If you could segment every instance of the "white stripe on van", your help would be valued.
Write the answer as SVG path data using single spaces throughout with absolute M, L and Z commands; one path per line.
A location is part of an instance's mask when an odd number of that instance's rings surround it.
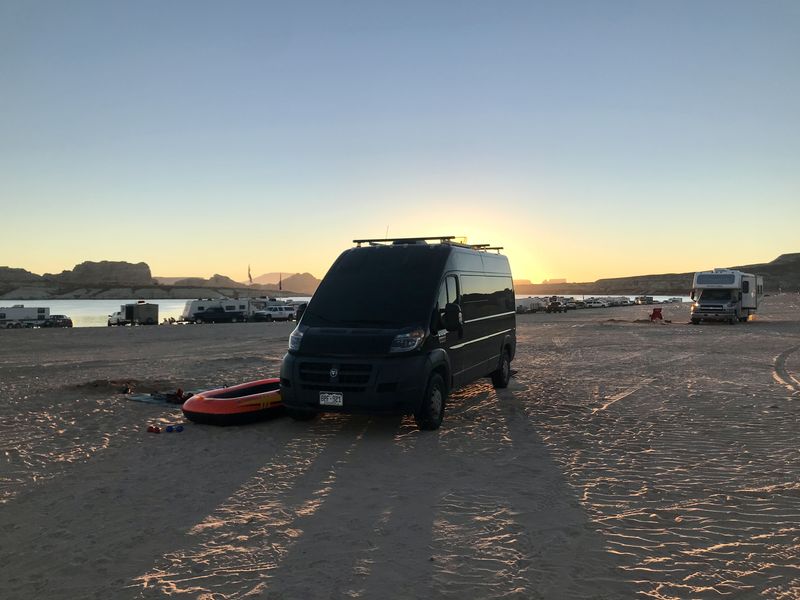
M 502 331 L 501 331 L 479 338 L 462 343 L 457 345 L 451 346 L 451 349 L 458 349 L 467 345 L 481 341 L 500 335 L 510 332 L 513 329 L 507 329 Z
M 490 319 L 498 317 L 506 316 L 515 314 L 514 310 L 509 312 L 500 313 L 464 321 L 464 324 L 470 323 L 483 320 Z

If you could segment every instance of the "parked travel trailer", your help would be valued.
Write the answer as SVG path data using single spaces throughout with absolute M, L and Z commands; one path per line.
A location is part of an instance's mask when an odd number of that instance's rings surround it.
M 516 311 L 519 313 L 534 312 L 545 310 L 548 304 L 547 300 L 543 298 L 531 297 L 516 300 Z
M 9 307 L 0 307 L 0 328 L 16 328 L 40 326 L 48 319 L 50 309 L 46 307 L 27 307 L 20 304 Z
M 140 302 L 121 305 L 120 310 L 109 315 L 107 326 L 138 325 L 154 325 L 158 323 L 158 305 L 156 304 L 139 301 Z
M 295 309 L 293 305 L 288 302 L 268 297 L 234 299 L 224 298 L 189 300 L 186 304 L 180 319 L 182 321 L 194 323 L 243 322 L 254 320 L 287 320 L 294 317 Z M 271 315 L 271 319 L 265 319 L 267 313 Z M 274 307 L 280 307 L 279 311 L 271 309 Z
M 354 240 L 357 246 L 341 253 L 320 284 L 289 341 L 289 347 L 281 368 L 281 397 L 289 415 L 297 420 L 311 419 L 318 412 L 413 414 L 419 429 L 430 430 L 440 427 L 450 392 L 482 377 L 490 377 L 496 388 L 508 386 L 516 344 L 515 298 L 509 260 L 486 245 L 474 246 L 455 243 L 453 236 L 430 238 L 409 238 L 386 240 Z
M 704 320 L 726 321 L 732 324 L 747 321 L 750 315 L 755 313 L 763 296 L 763 277 L 761 276 L 728 269 L 715 269 L 711 271 L 698 272 L 694 275 L 691 296 L 693 302 L 691 308 L 691 323 L 696 324 Z
M 248 299 L 210 298 L 209 299 L 189 300 L 186 304 L 180 320 L 194 323 L 203 323 L 242 322 L 247 321 L 250 312 Z

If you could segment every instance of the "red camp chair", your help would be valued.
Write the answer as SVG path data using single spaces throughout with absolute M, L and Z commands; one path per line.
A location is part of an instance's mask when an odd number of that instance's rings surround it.
M 660 308 L 653 308 L 650 317 L 651 322 L 655 322 L 657 320 L 661 320 L 663 319 L 662 314 L 662 308 L 658 307 Z

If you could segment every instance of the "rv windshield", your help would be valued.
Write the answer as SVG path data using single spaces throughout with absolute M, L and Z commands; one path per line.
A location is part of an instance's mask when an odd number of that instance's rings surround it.
M 731 285 L 735 283 L 735 278 L 734 274 L 706 273 L 697 275 L 697 285 L 708 285 L 712 284 L 723 285 Z
M 335 262 L 315 293 L 303 316 L 302 324 L 314 327 L 358 327 L 397 328 L 427 323 L 448 253 L 427 247 L 412 248 L 402 247 L 357 249 L 346 252 Z
M 699 301 L 725 302 L 731 300 L 736 290 L 724 289 L 703 289 L 700 294 Z

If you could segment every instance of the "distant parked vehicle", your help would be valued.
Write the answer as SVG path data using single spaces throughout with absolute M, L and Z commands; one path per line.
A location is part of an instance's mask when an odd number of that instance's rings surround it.
M 68 316 L 64 315 L 51 315 L 41 323 L 41 327 L 65 328 L 69 328 L 73 327 L 73 322 Z
M 567 312 L 567 307 L 559 301 L 552 301 L 547 305 L 546 312 L 548 313 L 557 312 L 555 313 L 563 312 Z
M 108 317 L 107 326 L 142 325 L 154 325 L 158 323 L 158 305 L 153 303 L 149 303 L 142 301 L 138 301 L 140 302 L 121 305 L 120 310 L 113 313 Z
M 295 319 L 296 308 L 292 306 L 269 306 L 262 310 L 257 311 L 253 313 L 252 318 L 253 321 L 264 321 L 268 322 L 277 321 L 289 321 Z
M 545 299 L 533 297 L 524 298 L 516 300 L 516 312 L 519 313 L 537 312 L 541 310 L 546 310 L 548 303 Z
M 49 308 L 43 307 L 26 307 L 21 304 L 8 307 L 0 307 L 0 328 L 17 328 L 41 326 L 44 321 L 49 317 Z
M 608 306 L 605 302 L 598 300 L 591 300 L 586 302 L 586 306 L 589 308 L 605 308 Z
M 755 313 L 763 296 L 764 281 L 762 276 L 726 269 L 714 269 L 713 271 L 699 272 L 694 275 L 691 297 L 694 301 L 691 307 L 691 323 L 696 324 L 703 320 L 727 321 L 732 324 L 747 321 L 750 315 Z
M 210 299 L 188 300 L 180 320 L 192 323 L 208 323 L 241 322 L 247 321 L 249 316 L 249 300 L 232 299 L 224 298 Z
M 230 323 L 243 322 L 247 321 L 247 317 L 240 311 L 236 310 L 228 310 L 224 307 L 210 307 L 203 312 L 195 315 L 193 322 L 197 324 L 208 323 Z

